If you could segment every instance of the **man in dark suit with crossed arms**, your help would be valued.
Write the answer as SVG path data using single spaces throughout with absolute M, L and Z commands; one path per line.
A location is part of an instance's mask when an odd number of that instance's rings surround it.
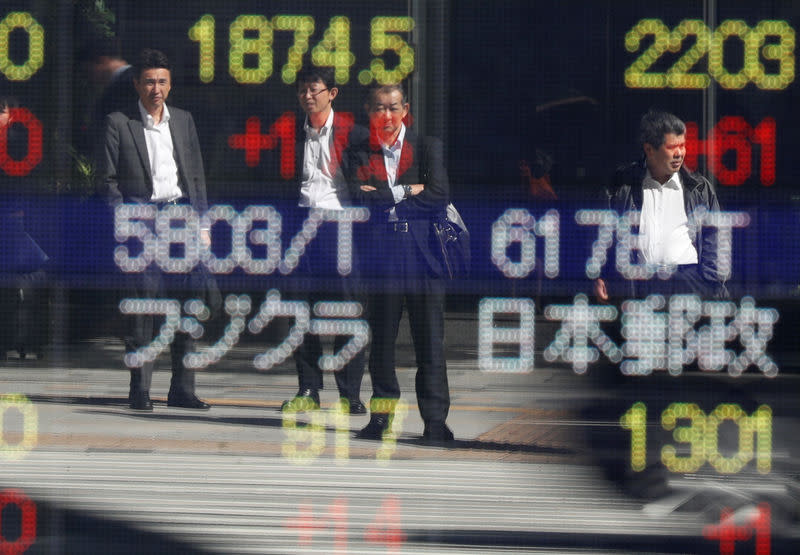
M 146 49 L 141 52 L 134 72 L 133 83 L 140 100 L 124 111 L 113 112 L 106 117 L 103 149 L 99 158 L 99 186 L 110 206 L 115 207 L 123 203 L 154 204 L 160 208 L 168 204 L 189 203 L 198 214 L 207 211 L 205 176 L 198 138 L 193 118 L 189 112 L 165 105 L 171 86 L 170 66 L 166 56 L 158 50 Z M 183 367 L 183 355 L 192 349 L 192 341 L 184 333 L 177 333 L 171 345 L 172 377 L 168 398 L 168 406 L 206 410 L 211 406 L 196 397 L 194 372 Z M 129 397 L 130 407 L 135 410 L 152 411 L 153 407 L 149 394 L 154 362 L 144 362 L 141 368 L 132 368 Z M 166 278 L 175 276 L 165 276 L 154 262 L 141 273 L 134 275 L 136 282 L 129 296 L 144 298 L 167 297 Z M 153 315 L 131 316 L 133 323 L 130 335 L 125 338 L 126 350 L 131 352 L 153 341 L 155 324 Z M 209 230 L 201 230 L 199 239 L 205 246 L 210 244 Z M 180 287 L 185 288 L 188 276 L 182 274 Z
M 360 186 L 353 187 L 354 203 L 367 205 L 371 211 L 368 243 L 369 255 L 362 267 L 370 269 L 368 282 L 371 293 L 368 301 L 372 338 L 369 368 L 373 386 L 370 423 L 356 435 L 364 439 L 380 439 L 391 426 L 394 408 L 400 393 L 395 367 L 395 346 L 404 303 L 407 307 L 417 364 L 416 391 L 419 410 L 425 424 L 423 440 L 434 443 L 453 441 L 453 434 L 446 424 L 450 401 L 444 354 L 444 301 L 445 295 L 444 270 L 440 259 L 431 247 L 434 243 L 432 218 L 444 211 L 449 199 L 448 179 L 443 163 L 442 144 L 437 139 L 420 137 L 402 123 L 410 111 L 402 85 L 385 85 L 372 90 L 366 107 L 370 121 L 370 137 L 363 147 L 369 160 L 359 171 Z

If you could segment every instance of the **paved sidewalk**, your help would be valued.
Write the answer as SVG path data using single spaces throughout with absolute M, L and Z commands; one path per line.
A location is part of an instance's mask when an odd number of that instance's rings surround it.
M 42 359 L 18 360 L 13 353 L 0 370 L 0 394 L 22 394 L 35 404 L 38 415 L 37 446 L 44 448 L 77 450 L 118 449 L 216 453 L 279 454 L 285 449 L 293 424 L 278 411 L 282 402 L 296 393 L 297 381 L 292 358 L 269 371 L 258 371 L 253 364 L 253 358 L 268 347 L 253 341 L 236 345 L 219 363 L 197 374 L 197 394 L 214 406 L 208 413 L 166 407 L 166 397 L 170 377 L 168 354 L 161 355 L 151 391 L 155 406 L 154 413 L 137 413 L 127 408 L 128 374 L 122 363 L 123 347 L 117 339 L 104 337 L 50 349 Z M 420 445 L 419 439 L 423 426 L 416 404 L 414 389 L 414 358 L 405 321 L 398 343 L 398 373 L 406 409 L 399 412 L 395 427 L 397 442 L 392 448 L 392 457 L 409 458 L 444 457 L 542 462 L 570 460 L 586 454 L 576 420 L 588 381 L 563 368 L 542 368 L 528 374 L 484 373 L 477 366 L 477 330 L 474 318 L 455 315 L 448 318 L 447 356 L 452 405 L 448 422 L 458 440 L 447 449 Z M 323 408 L 317 416 L 299 415 L 297 428 L 313 422 L 318 437 L 313 457 L 336 457 L 336 447 L 346 440 L 349 457 L 374 457 L 380 445 L 350 437 L 368 421 L 368 415 L 337 419 L 333 407 L 338 398 L 332 376 L 326 376 L 321 396 Z M 372 384 L 366 371 L 362 388 L 362 399 L 368 403 Z
M 545 365 L 537 352 L 534 372 L 522 374 L 480 372 L 477 362 L 476 318 L 448 313 L 446 347 L 452 404 L 448 422 L 457 440 L 446 448 L 421 444 L 422 425 L 414 395 L 415 360 L 405 324 L 398 346 L 398 375 L 408 411 L 398 414 L 394 438 L 378 442 L 354 439 L 368 416 L 338 417 L 332 408 L 337 398 L 332 376 L 326 376 L 321 410 L 290 420 L 279 411 L 280 403 L 295 394 L 298 382 L 291 359 L 268 371 L 256 371 L 252 359 L 268 346 L 251 340 L 237 345 L 217 364 L 197 374 L 197 393 L 214 405 L 207 413 L 165 406 L 170 375 L 166 355 L 160 358 L 151 393 L 156 405 L 153 413 L 137 413 L 127 407 L 128 374 L 122 363 L 123 347 L 116 339 L 101 337 L 50 350 L 43 358 L 0 362 L 0 463 L 0 502 L 6 506 L 26 498 L 36 504 L 38 526 L 32 548 L 23 551 L 13 538 L 31 505 L 20 505 L 16 524 L 4 509 L 0 546 L 28 555 L 62 553 L 100 554 L 179 553 L 382 553 L 633 553 L 719 553 L 719 543 L 703 537 L 704 526 L 719 524 L 722 506 L 750 513 L 770 506 L 773 552 L 797 552 L 796 485 L 796 397 L 783 394 L 797 379 L 740 381 L 735 389 L 718 376 L 688 375 L 679 380 L 655 375 L 637 383 L 600 383 L 598 370 L 577 376 L 567 365 Z M 655 408 L 666 399 L 704 401 L 711 407 L 727 400 L 770 403 L 774 411 L 772 457 L 774 472 L 761 476 L 750 469 L 737 475 L 673 474 L 674 494 L 650 503 L 625 494 L 604 474 L 603 456 L 624 467 L 631 456 L 627 433 L 618 419 L 637 400 Z M 366 374 L 361 399 L 368 401 L 371 385 Z M 537 321 L 537 336 L 553 333 Z M 660 449 L 656 444 L 648 452 L 657 457 Z

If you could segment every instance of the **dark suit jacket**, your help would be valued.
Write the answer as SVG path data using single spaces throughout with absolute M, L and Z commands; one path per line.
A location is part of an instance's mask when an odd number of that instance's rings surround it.
M 149 203 L 153 193 L 153 183 L 143 125 L 138 107 L 135 103 L 125 111 L 114 112 L 106 116 L 103 149 L 98 159 L 99 165 L 98 175 L 100 192 L 112 207 L 122 203 Z M 193 119 L 189 112 L 169 106 L 170 119 L 169 125 L 179 177 L 179 186 L 196 211 L 203 212 L 207 210 L 205 174 L 198 137 Z
M 331 163 L 336 165 L 336 173 L 342 175 L 348 185 L 354 181 L 356 171 L 364 162 L 366 153 L 353 148 L 366 140 L 368 133 L 366 129 L 355 125 L 353 115 L 349 113 L 334 112 L 334 117 L 332 125 L 333 143 L 331 150 Z M 300 190 L 304 161 L 305 138 L 304 123 L 306 119 L 304 115 L 299 115 L 295 136 L 296 140 L 295 159 L 295 177 L 298 195 Z M 345 205 L 349 199 L 341 199 Z
M 351 184 L 352 203 L 370 208 L 370 222 L 377 231 L 383 228 L 388 220 L 388 210 L 394 205 L 398 219 L 408 221 L 409 229 L 423 257 L 435 275 L 444 276 L 444 270 L 434 247 L 435 239 L 431 221 L 438 214 L 444 211 L 449 201 L 449 184 L 443 161 L 443 148 L 440 140 L 427 137 L 421 138 L 413 131 L 407 128 L 398 169 L 397 184 L 425 184 L 423 192 L 402 201 L 396 205 L 387 180 L 382 150 L 374 136 L 363 140 L 358 150 L 366 154 L 361 157 L 364 162 L 358 170 L 356 179 Z M 362 184 L 372 185 L 377 190 L 367 192 L 360 190 Z M 377 253 L 387 257 L 388 253 Z M 380 245 L 371 245 L 379 249 Z

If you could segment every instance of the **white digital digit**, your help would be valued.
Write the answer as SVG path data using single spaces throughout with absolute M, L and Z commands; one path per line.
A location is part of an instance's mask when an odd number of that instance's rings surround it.
M 157 212 L 155 222 L 156 238 L 156 261 L 161 269 L 168 273 L 187 273 L 197 266 L 200 259 L 200 224 L 198 214 L 188 205 L 175 205 L 165 207 Z M 179 247 L 176 254 L 173 254 L 173 246 Z
M 157 336 L 148 344 L 136 350 L 125 355 L 124 362 L 130 368 L 141 368 L 145 363 L 154 361 L 174 340 L 175 333 L 179 330 L 181 322 L 180 311 L 180 304 L 177 300 L 142 298 L 126 298 L 120 302 L 119 307 L 122 314 L 129 315 L 163 315 L 165 319 Z
M 586 275 L 591 279 L 595 279 L 600 277 L 602 268 L 606 263 L 609 249 L 613 244 L 615 230 L 617 226 L 618 214 L 612 210 L 577 210 L 575 217 L 576 221 L 579 225 L 586 226 L 598 226 L 598 236 L 592 245 L 592 253 L 586 264 Z
M 248 324 L 249 331 L 255 334 L 260 333 L 275 317 L 292 317 L 295 321 L 289 332 L 288 336 L 278 346 L 268 350 L 264 353 L 256 356 L 254 360 L 255 367 L 261 370 L 268 370 L 287 359 L 303 341 L 305 334 L 310 330 L 310 309 L 308 303 L 304 301 L 283 301 L 280 296 L 280 292 L 274 289 L 269 291 L 257 314 Z
M 529 299 L 493 298 L 483 298 L 479 304 L 478 338 L 479 350 L 479 368 L 485 372 L 497 372 L 520 373 L 531 372 L 534 368 L 534 343 L 535 303 Z M 519 321 L 518 327 L 505 327 L 497 325 L 495 317 L 498 314 L 518 315 Z M 495 355 L 495 344 L 508 345 L 517 345 L 519 350 L 518 355 L 502 357 Z
M 141 252 L 136 256 L 131 256 L 129 248 L 123 244 L 116 247 L 113 254 L 115 263 L 123 272 L 130 273 L 142 272 L 155 259 L 156 251 L 156 238 L 154 234 L 144 221 L 151 221 L 155 220 L 157 209 L 154 205 L 126 204 L 120 204 L 115 209 L 114 231 L 116 242 L 124 243 L 131 239 L 137 239 L 141 246 Z

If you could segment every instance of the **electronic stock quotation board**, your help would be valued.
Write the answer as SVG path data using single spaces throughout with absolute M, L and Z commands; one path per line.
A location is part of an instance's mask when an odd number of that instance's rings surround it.
M 227 299 L 215 324 L 204 325 L 209 307 L 167 299 L 128 299 L 114 305 L 110 319 L 145 312 L 163 315 L 167 324 L 152 344 L 124 362 L 133 367 L 164 350 L 178 328 L 198 333 L 203 345 L 184 362 L 198 371 L 221 363 L 240 342 L 255 342 L 272 317 L 305 322 L 253 360 L 252 368 L 265 372 L 288 361 L 298 333 L 352 333 L 355 344 L 364 345 L 369 334 L 357 312 L 319 313 L 290 297 L 297 265 L 321 226 L 338 228 L 338 274 L 353 272 L 352 245 L 368 214 L 359 207 L 295 218 L 298 131 L 303 118 L 295 96 L 297 72 L 310 65 L 332 67 L 340 93 L 334 106 L 354 123 L 367 125 L 363 105 L 370 86 L 402 82 L 409 93 L 411 123 L 444 140 L 452 197 L 470 229 L 472 249 L 471 275 L 449 283 L 448 308 L 474 316 L 476 372 L 526 374 L 546 366 L 587 378 L 605 374 L 601 385 L 618 393 L 613 404 L 583 407 L 587 415 L 614 425 L 588 439 L 611 477 L 628 482 L 656 471 L 674 481 L 694 477 L 737 480 L 750 486 L 754 509 L 744 517 L 723 506 L 717 523 L 703 528 L 700 551 L 774 553 L 776 520 L 797 524 L 797 502 L 757 493 L 786 483 L 796 491 L 797 467 L 787 452 L 798 407 L 797 301 L 800 294 L 800 196 L 797 192 L 797 36 L 800 8 L 792 2 L 531 2 L 489 6 L 481 2 L 255 2 L 234 0 L 229 2 L 108 2 L 100 9 L 88 2 L 3 2 L 0 8 L 0 92 L 18 98 L 11 125 L 0 133 L 0 169 L 5 203 L 24 213 L 24 232 L 47 254 L 43 280 L 70 301 L 60 321 L 80 330 L 51 329 L 52 339 L 67 341 L 99 330 L 78 325 L 68 311 L 85 311 L 86 297 L 73 291 L 111 292 L 118 280 L 157 265 L 166 274 L 185 275 L 201 268 L 215 277 Z M 165 208 L 124 206 L 111 215 L 93 194 L 90 171 L 92 103 L 98 98 L 77 52 L 106 25 L 130 61 L 143 46 L 163 49 L 173 63 L 172 102 L 194 113 L 208 178 L 209 212 L 199 215 L 186 205 Z M 639 116 L 651 106 L 673 112 L 687 122 L 685 164 L 713 181 L 722 205 L 721 212 L 690 214 L 694 225 L 716 230 L 719 272 L 726 278 L 730 297 L 711 301 L 691 295 L 626 298 L 620 292 L 610 304 L 599 304 L 592 294 L 592 280 L 606 274 L 614 291 L 625 291 L 626 281 L 666 279 L 670 274 L 636 263 L 636 215 L 615 213 L 603 200 L 602 190 L 615 166 L 642 156 L 636 137 Z M 35 506 L 22 490 L 6 490 L 0 499 L 7 522 L 0 543 L 5 552 L 21 553 L 36 543 Z M 523 157 L 533 163 L 534 151 L 549 159 L 533 176 L 548 181 L 556 194 L 545 198 L 528 188 L 527 176 L 507 176 Z M 23 393 L 9 392 L 2 400 L 3 409 L 33 420 L 36 414 Z M 33 449 L 35 432 L 4 449 Z M 211 229 L 211 246 L 199 244 L 199 227 Z M 0 268 L 6 287 L 20 272 Z M 328 360 L 334 371 L 347 356 Z

